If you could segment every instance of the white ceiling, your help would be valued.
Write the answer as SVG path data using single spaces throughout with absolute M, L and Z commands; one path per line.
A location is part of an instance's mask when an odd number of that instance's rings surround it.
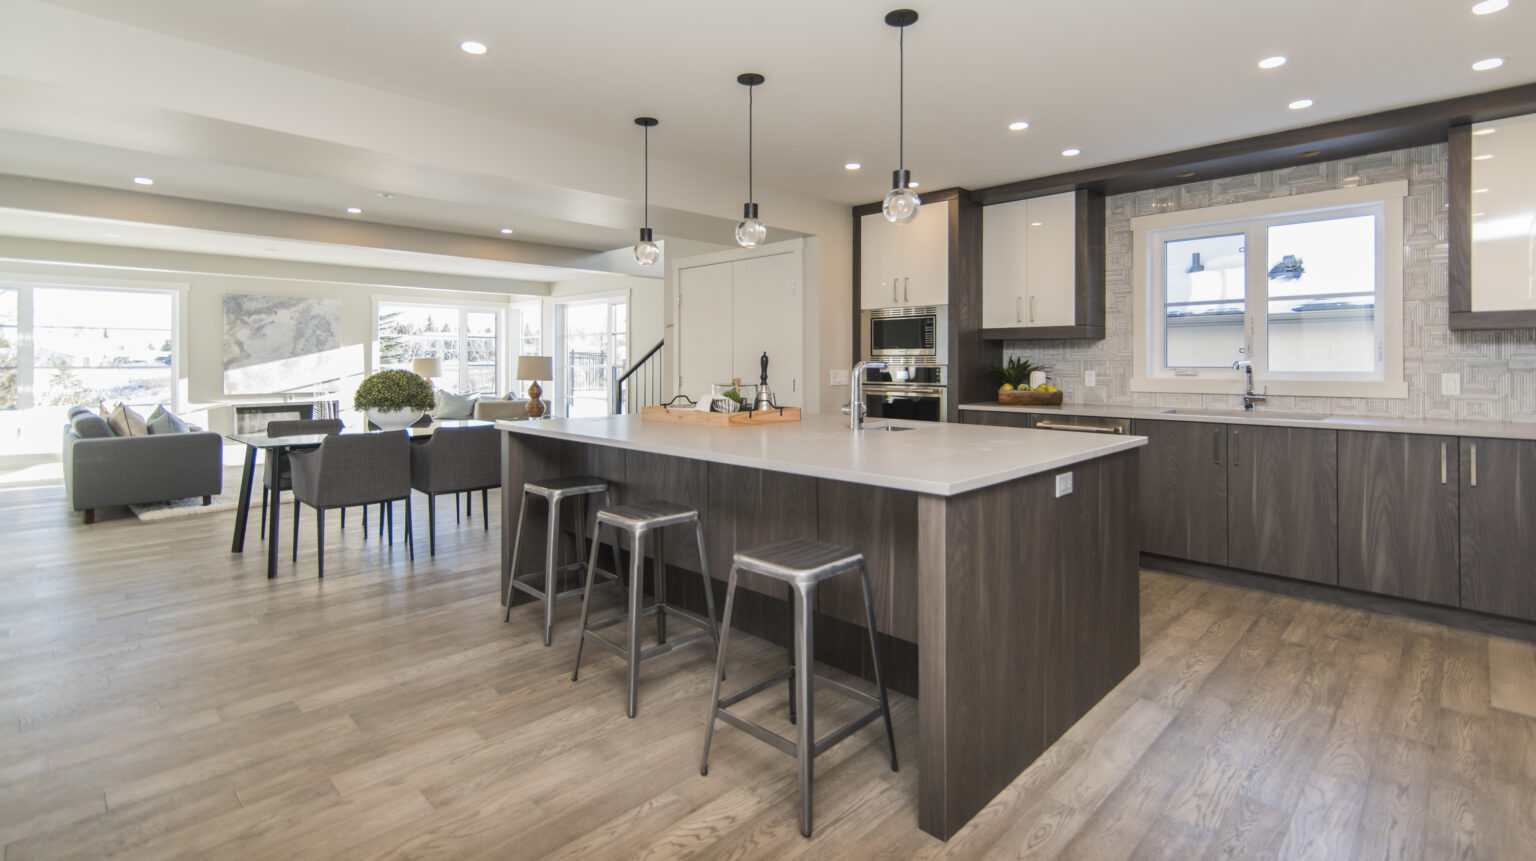
M 734 77 L 747 70 L 767 75 L 755 98 L 758 198 L 781 192 L 848 205 L 879 199 L 895 166 L 897 32 L 881 21 L 896 0 L 827 0 L 511 3 L 500 0 L 247 0 L 238 4 L 183 0 L 43 0 L 49 5 L 529 129 L 580 145 L 636 153 L 641 139 L 630 119 L 650 113 L 663 121 L 652 134 L 652 158 L 712 175 L 721 200 L 744 200 L 746 95 Z M 926 187 L 982 187 L 1536 80 L 1536 0 L 1516 0 L 1503 13 L 1474 17 L 1471 0 L 1252 0 L 948 1 L 916 6 L 922 19 L 907 31 L 907 166 Z M 458 174 L 407 163 L 331 181 L 299 166 L 261 171 L 230 168 L 213 151 L 179 158 L 187 174 L 181 195 L 322 214 L 386 187 L 379 177 L 399 177 L 409 193 L 360 201 L 366 219 L 482 235 L 503 224 L 517 228 L 516 238 L 599 250 L 632 241 L 638 184 L 630 181 L 619 196 L 577 202 L 529 193 L 518 207 L 501 204 L 528 190 L 480 169 Z M 135 146 L 52 145 L 35 124 L 11 123 L 0 99 L 0 172 L 109 185 L 135 162 Z M 680 234 L 718 232 L 738 203 L 674 213 Z M 259 132 L 271 105 L 224 109 Z M 457 49 L 464 38 L 486 42 L 490 53 L 475 58 Z M 1290 57 L 1287 66 L 1263 72 L 1256 61 L 1276 53 Z M 1504 56 L 1500 70 L 1473 72 L 1473 60 Z M 1305 112 L 1286 108 L 1298 97 L 1316 100 Z M 1005 128 L 1019 118 L 1033 125 L 1020 133 Z M 1059 155 L 1069 145 L 1083 150 L 1074 160 Z M 857 174 L 842 169 L 851 159 L 865 164 Z

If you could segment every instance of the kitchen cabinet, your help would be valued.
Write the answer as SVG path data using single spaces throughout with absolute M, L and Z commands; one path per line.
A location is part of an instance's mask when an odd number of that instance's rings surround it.
M 964 423 L 992 426 L 998 426 L 1024 428 L 1032 427 L 1032 416 L 1024 413 L 1009 413 L 994 411 L 967 410 L 961 413 Z
M 1536 442 L 1463 437 L 1460 441 L 1460 560 L 1461 604 L 1464 608 L 1529 620 L 1536 620 L 1536 495 Z
M 1259 426 L 1228 426 L 1228 565 L 1236 568 L 1334 585 L 1338 584 L 1338 434 L 1330 430 Z
M 942 200 L 922 205 L 915 221 L 905 225 L 892 224 L 879 212 L 860 216 L 860 308 L 865 309 L 904 306 L 948 305 L 949 301 L 949 239 L 950 201 Z
M 1339 586 L 1449 606 L 1459 605 L 1458 521 L 1459 458 L 1457 438 L 1393 433 L 1347 432 L 1338 434 Z
M 1075 194 L 1068 193 L 984 207 L 983 214 L 983 328 L 1066 326 L 1075 325 Z
M 1228 502 L 1227 427 L 1221 424 L 1144 420 L 1135 420 L 1131 433 L 1148 437 L 1148 444 L 1140 452 L 1140 549 L 1144 552 L 1224 566 L 1228 564 Z

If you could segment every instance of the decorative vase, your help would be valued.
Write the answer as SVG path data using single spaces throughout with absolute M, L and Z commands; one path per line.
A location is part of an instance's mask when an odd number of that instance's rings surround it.
M 525 409 L 527 416 L 531 419 L 541 418 L 547 410 L 541 400 L 542 390 L 537 381 L 533 381 L 528 390 L 528 399 Z
M 401 430 L 411 426 L 424 415 L 423 411 L 416 409 L 401 408 L 395 409 L 386 409 L 366 408 L 367 420 L 382 430 Z

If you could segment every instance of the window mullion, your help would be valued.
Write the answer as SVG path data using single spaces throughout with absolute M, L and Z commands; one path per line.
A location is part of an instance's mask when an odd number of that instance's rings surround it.
M 1267 376 L 1269 355 L 1268 342 L 1269 335 L 1268 314 L 1268 282 L 1267 223 L 1260 222 L 1249 226 L 1245 232 L 1245 243 L 1248 281 L 1245 296 L 1245 314 L 1248 318 L 1250 337 L 1248 358 L 1256 375 Z

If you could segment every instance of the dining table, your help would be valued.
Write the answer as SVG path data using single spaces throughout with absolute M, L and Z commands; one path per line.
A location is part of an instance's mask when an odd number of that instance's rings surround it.
M 268 458 L 280 456 L 285 451 L 318 447 L 330 433 L 320 433 L 270 436 L 264 432 L 225 434 L 226 438 L 246 446 L 238 498 L 231 553 L 243 553 L 251 501 L 251 495 L 254 482 L 257 452 L 265 451 Z M 280 493 L 273 492 L 268 507 L 267 548 L 267 575 L 269 579 L 276 577 L 280 550 Z M 439 428 L 466 428 L 491 426 L 493 422 L 468 419 L 464 420 L 439 420 L 427 425 L 407 427 L 403 430 L 413 441 L 426 440 Z M 394 432 L 374 429 L 360 429 L 346 428 L 338 433 L 345 434 Z

